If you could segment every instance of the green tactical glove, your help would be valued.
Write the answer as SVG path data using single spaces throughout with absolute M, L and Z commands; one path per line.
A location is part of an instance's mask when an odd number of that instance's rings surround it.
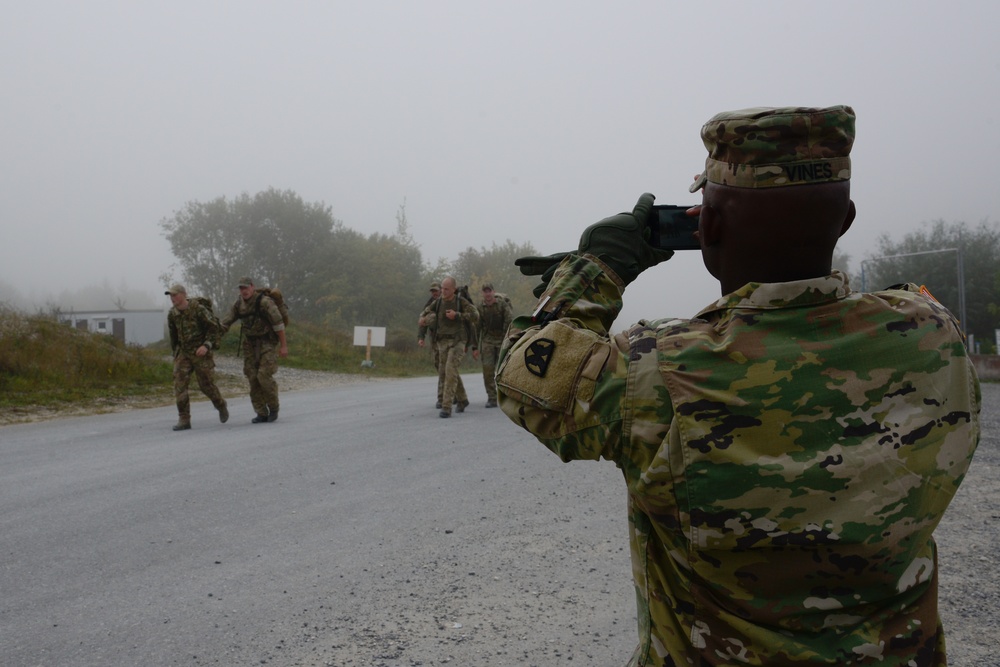
M 570 252 L 561 252 L 546 256 L 528 256 L 519 258 L 515 260 L 514 264 L 519 267 L 522 274 L 527 276 L 540 275 L 542 282 L 533 289 L 533 293 L 536 298 L 540 298 L 546 289 L 557 267 Z
M 655 248 L 648 243 L 650 215 L 655 197 L 649 193 L 642 194 L 631 213 L 623 213 L 606 218 L 590 226 L 584 231 L 579 244 L 579 252 L 596 256 L 608 265 L 627 285 L 635 280 L 641 272 L 671 258 L 674 251 Z

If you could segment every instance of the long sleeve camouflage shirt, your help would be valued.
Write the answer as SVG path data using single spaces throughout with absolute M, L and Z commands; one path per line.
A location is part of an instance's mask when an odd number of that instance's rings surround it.
M 476 339 L 476 326 L 479 320 L 479 314 L 475 305 L 463 297 L 456 295 L 450 301 L 442 298 L 435 299 L 422 310 L 421 317 L 425 319 L 427 327 L 432 330 L 436 339 L 445 339 L 450 338 L 470 344 L 474 344 Z M 449 310 L 455 310 L 457 314 L 455 320 L 448 319 L 445 314 Z
M 491 306 L 482 301 L 477 307 L 479 318 L 477 329 L 478 337 L 477 346 L 490 345 L 501 346 L 505 334 L 512 320 L 512 314 L 510 306 L 503 298 L 498 297 Z
M 193 355 L 201 345 L 206 345 L 209 350 L 218 348 L 223 332 L 219 321 L 210 307 L 197 297 L 188 298 L 188 307 L 182 310 L 172 307 L 168 314 L 168 329 L 171 346 L 175 356 L 180 353 Z
M 271 297 L 257 291 L 247 301 L 239 297 L 223 316 L 221 322 L 224 333 L 238 320 L 242 321 L 242 334 L 246 339 L 259 338 L 276 339 L 275 332 L 284 331 L 285 327 L 280 310 Z
M 608 458 L 622 470 L 629 495 L 629 532 L 638 606 L 639 646 L 628 665 L 945 665 L 944 640 L 937 612 L 937 562 L 932 533 L 965 474 L 979 439 L 980 388 L 955 320 L 947 310 L 912 286 L 870 294 L 853 293 L 842 274 L 790 283 L 749 284 L 702 310 L 695 318 L 643 321 L 612 337 L 607 330 L 621 307 L 621 282 L 595 257 L 571 255 L 561 263 L 540 303 L 536 320 L 521 316 L 514 321 L 496 376 L 502 411 L 564 460 Z

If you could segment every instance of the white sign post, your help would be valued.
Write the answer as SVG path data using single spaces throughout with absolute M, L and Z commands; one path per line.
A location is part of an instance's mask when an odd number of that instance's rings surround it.
M 378 347 L 385 347 L 386 328 L 382 327 L 377 327 L 355 326 L 354 331 L 354 346 L 364 345 L 366 348 L 366 357 L 361 366 L 364 368 L 370 368 L 374 367 L 374 363 L 371 359 L 371 349 L 373 346 Z

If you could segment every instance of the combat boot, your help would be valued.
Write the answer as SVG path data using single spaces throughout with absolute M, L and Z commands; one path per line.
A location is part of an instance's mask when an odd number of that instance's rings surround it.
M 498 407 L 498 402 L 494 399 L 489 399 L 485 405 L 485 408 L 493 408 Z
M 468 399 L 463 401 L 459 401 L 456 406 L 456 411 L 460 413 L 464 413 L 465 409 L 469 404 Z
M 187 430 L 191 429 L 191 423 L 189 419 L 180 418 L 178 422 L 172 428 L 173 431 L 178 431 Z
M 276 408 L 270 410 L 267 418 L 267 422 L 272 423 L 270 422 L 275 422 L 278 418 L 278 414 L 279 410 Z
M 259 414 L 253 418 L 252 418 L 251 422 L 255 424 L 268 423 L 268 415 L 261 415 Z
M 229 420 L 229 415 L 227 403 L 223 400 L 222 404 L 217 408 L 219 413 L 219 419 L 221 423 L 225 423 Z

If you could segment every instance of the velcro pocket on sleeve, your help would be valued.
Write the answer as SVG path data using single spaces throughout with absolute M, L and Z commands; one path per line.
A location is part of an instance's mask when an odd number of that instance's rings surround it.
M 589 401 L 593 396 L 595 383 L 606 363 L 611 351 L 610 344 L 594 332 L 555 321 L 547 324 L 532 335 L 524 335 L 509 351 L 497 376 L 497 384 L 509 396 L 527 405 L 564 413 L 570 412 L 575 401 Z

